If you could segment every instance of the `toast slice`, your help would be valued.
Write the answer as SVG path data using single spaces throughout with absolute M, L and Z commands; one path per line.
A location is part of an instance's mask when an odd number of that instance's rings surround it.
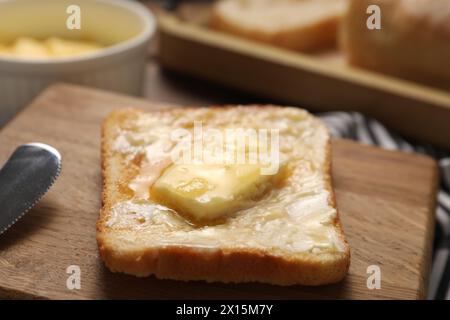
M 212 11 L 211 26 L 216 29 L 250 39 L 297 51 L 310 52 L 336 46 L 339 25 L 347 7 L 347 0 L 222 0 L 215 4 Z
M 265 106 L 232 106 L 191 109 L 180 108 L 146 113 L 135 109 L 126 109 L 113 112 L 103 123 L 102 132 L 103 205 L 97 225 L 97 239 L 101 256 L 109 269 L 141 277 L 153 275 L 161 279 L 190 280 L 205 280 L 209 282 L 262 282 L 280 285 L 318 285 L 338 282 L 346 275 L 350 260 L 350 252 L 340 224 L 331 182 L 330 139 L 327 129 L 321 121 L 302 109 L 287 107 Z M 248 141 L 244 148 L 223 150 L 244 151 L 246 163 L 235 161 L 239 158 L 221 157 L 229 162 L 190 162 L 188 157 L 173 157 L 181 150 L 192 150 L 191 146 L 173 153 L 180 144 L 180 129 L 194 134 L 185 141 L 198 142 L 209 151 L 208 146 L 236 146 L 233 141 Z M 249 165 L 250 150 L 257 150 L 259 155 L 278 155 L 277 166 L 271 166 L 271 170 L 255 170 L 260 163 L 269 164 L 268 157 L 259 157 L 257 162 Z M 238 133 L 229 135 L 237 139 L 210 140 L 205 134 L 201 140 L 195 136 L 200 123 L 203 132 Z M 251 132 L 258 132 L 257 149 L 252 149 L 251 136 Z

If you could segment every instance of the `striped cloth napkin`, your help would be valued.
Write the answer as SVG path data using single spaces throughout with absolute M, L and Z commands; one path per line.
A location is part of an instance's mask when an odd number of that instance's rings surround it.
M 429 155 L 438 161 L 441 173 L 441 188 L 437 196 L 436 221 L 432 268 L 429 282 L 428 295 L 428 299 L 443 299 L 450 300 L 450 187 L 450 152 L 438 149 L 429 145 L 419 144 L 414 144 L 387 130 L 382 124 L 375 120 L 366 117 L 356 112 L 330 112 L 317 115 L 326 122 L 333 136 L 343 138 L 355 140 L 365 144 L 374 145 L 387 149 L 408 152 L 415 152 Z

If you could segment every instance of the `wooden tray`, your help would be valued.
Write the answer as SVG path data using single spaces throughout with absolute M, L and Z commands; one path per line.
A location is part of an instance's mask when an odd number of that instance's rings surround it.
M 208 7 L 204 5 L 186 5 L 181 7 L 177 14 L 159 13 L 160 39 L 160 53 L 162 64 L 168 68 L 204 78 L 265 97 L 318 111 L 341 110 L 355 110 L 376 118 L 399 133 L 411 138 L 450 148 L 450 92 L 431 88 L 410 82 L 346 66 L 342 54 L 336 50 L 313 55 L 302 54 L 273 47 L 232 36 L 209 29 L 206 25 L 208 18 Z
M 101 205 L 100 134 L 100 123 L 112 110 L 124 107 L 135 107 L 151 110 L 168 106 L 156 105 L 137 99 L 69 85 L 56 85 L 47 90 L 7 125 L 0 133 L 0 163 L 4 162 L 13 150 L 21 143 L 39 141 L 56 147 L 62 154 L 63 164 L 60 178 L 39 204 L 0 238 L 0 297 L 68 299 L 133 298 L 196 298 L 200 299 L 223 298 L 291 298 L 394 299 L 425 298 L 431 254 L 437 174 L 435 162 L 427 157 L 387 151 L 342 140 L 333 141 L 333 180 L 344 229 L 351 247 L 352 259 L 348 276 L 340 284 L 311 288 L 298 286 L 282 287 L 259 284 L 230 285 L 195 282 L 190 283 L 133 277 L 109 272 L 100 259 L 95 238 L 95 225 Z M 367 277 L 366 270 L 369 265 L 379 265 L 382 273 L 381 290 L 369 290 L 366 286 Z M 70 265 L 78 265 L 81 270 L 81 290 L 67 290 L 66 285 L 67 275 L 66 268 Z

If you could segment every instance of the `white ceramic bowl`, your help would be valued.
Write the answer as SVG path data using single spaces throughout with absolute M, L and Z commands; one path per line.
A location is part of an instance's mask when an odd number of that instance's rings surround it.
M 98 41 L 109 46 L 99 51 L 84 55 L 46 60 L 19 59 L 0 56 L 0 127 L 7 121 L 49 84 L 60 81 L 79 84 L 134 95 L 141 95 L 143 82 L 148 45 L 155 31 L 156 22 L 154 16 L 142 5 L 134 1 L 120 0 L 0 0 L 0 42 L 9 42 L 21 36 L 27 36 L 35 38 L 44 38 L 53 36 L 70 39 L 88 39 Z M 69 5 L 78 5 L 81 10 L 81 30 L 71 30 L 66 27 L 66 21 L 69 15 L 66 11 Z

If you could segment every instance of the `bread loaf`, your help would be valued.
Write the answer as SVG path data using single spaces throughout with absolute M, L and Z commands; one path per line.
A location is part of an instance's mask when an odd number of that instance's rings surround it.
M 257 41 L 297 51 L 315 51 L 335 46 L 337 37 L 338 26 L 346 8 L 347 0 L 221 0 L 214 5 L 211 22 L 211 27 L 225 32 Z
M 442 0 L 351 0 L 348 11 L 344 20 L 341 37 L 344 51 L 350 64 L 356 66 L 450 90 L 450 1 Z M 367 28 L 367 20 L 369 16 L 366 9 L 371 5 L 377 5 L 381 10 L 381 30 Z

